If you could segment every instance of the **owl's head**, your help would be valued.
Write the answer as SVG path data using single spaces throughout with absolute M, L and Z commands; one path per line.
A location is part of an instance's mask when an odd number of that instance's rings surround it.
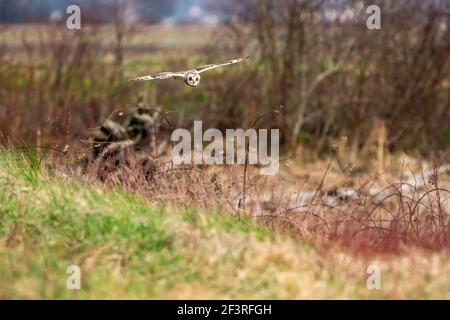
M 199 85 L 200 81 L 200 74 L 196 72 L 192 71 L 190 72 L 188 72 L 185 77 L 185 83 L 190 86 L 193 87 Z

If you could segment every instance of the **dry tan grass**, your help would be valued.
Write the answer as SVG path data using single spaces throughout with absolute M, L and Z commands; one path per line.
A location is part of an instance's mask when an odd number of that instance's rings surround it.
M 374 252 L 395 253 L 407 246 L 418 247 L 435 250 L 448 249 L 450 244 L 449 212 L 450 208 L 450 183 L 448 165 L 444 163 L 434 165 L 405 156 L 399 157 L 390 156 L 390 166 L 376 171 L 366 168 L 360 171 L 343 170 L 334 159 L 301 164 L 294 159 L 283 161 L 280 173 L 272 177 L 259 176 L 257 167 L 249 167 L 245 195 L 243 191 L 244 183 L 244 170 L 242 166 L 195 166 L 175 167 L 168 161 L 159 160 L 154 162 L 154 168 L 150 176 L 143 173 L 136 161 L 128 161 L 128 166 L 113 168 L 106 176 L 102 173 L 102 181 L 112 185 L 119 184 L 159 205 L 177 205 L 183 207 L 194 207 L 214 211 L 225 212 L 235 217 L 249 217 L 273 230 L 294 235 L 298 239 L 312 241 L 328 246 L 337 244 L 360 253 Z M 91 170 L 91 182 L 97 178 L 96 172 Z

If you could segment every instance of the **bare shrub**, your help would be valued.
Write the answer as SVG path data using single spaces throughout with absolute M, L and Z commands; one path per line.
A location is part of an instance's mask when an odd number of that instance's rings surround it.
M 244 77 L 239 80 L 230 77 L 230 90 L 221 90 L 220 100 L 229 107 L 222 109 L 227 111 L 232 110 L 236 127 L 248 121 L 248 109 L 261 113 L 279 105 L 284 105 L 287 117 L 278 120 L 277 126 L 283 129 L 283 141 L 292 149 L 299 145 L 307 145 L 318 151 L 327 151 L 336 139 L 345 136 L 350 145 L 362 148 L 377 118 L 386 124 L 389 150 L 418 150 L 425 154 L 429 154 L 430 149 L 447 149 L 449 145 L 449 126 L 445 123 L 450 111 L 448 86 L 450 70 L 450 29 L 448 22 L 450 13 L 444 1 L 427 2 L 419 1 L 376 1 L 366 2 L 342 1 L 335 3 L 308 0 L 254 1 L 248 0 L 230 7 L 230 19 L 225 35 L 226 47 L 235 42 L 235 51 L 251 51 L 256 62 L 252 68 L 250 80 Z M 366 28 L 366 6 L 376 3 L 382 7 L 382 30 L 373 31 Z M 236 80 L 244 101 L 237 102 L 228 97 L 236 86 Z

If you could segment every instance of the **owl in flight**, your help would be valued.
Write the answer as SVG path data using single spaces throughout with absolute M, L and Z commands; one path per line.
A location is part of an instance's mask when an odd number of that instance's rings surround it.
M 173 78 L 172 79 L 182 78 L 186 84 L 192 87 L 198 86 L 200 82 L 200 73 L 216 68 L 234 64 L 239 63 L 248 58 L 249 56 L 247 57 L 229 60 L 223 63 L 219 64 L 211 64 L 195 68 L 190 70 L 178 72 L 163 72 L 152 75 L 143 76 L 129 79 L 129 81 L 135 81 L 158 80 Z

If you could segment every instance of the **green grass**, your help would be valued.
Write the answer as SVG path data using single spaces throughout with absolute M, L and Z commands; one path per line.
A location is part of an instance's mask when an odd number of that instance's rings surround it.
M 176 225 L 168 222 L 166 210 L 148 205 L 144 200 L 118 189 L 110 190 L 57 180 L 42 172 L 35 155 L 23 156 L 2 151 L 0 158 L 0 236 L 3 241 L 0 253 L 0 263 L 2 271 L 0 279 L 1 285 L 0 294 L 2 298 L 58 298 L 115 296 L 114 292 L 103 288 L 119 285 L 124 296 L 159 297 L 179 283 L 194 281 L 199 275 L 197 268 L 186 268 L 191 257 L 175 247 Z M 262 230 L 245 220 L 232 223 L 232 218 L 213 213 L 208 219 L 207 224 L 214 228 L 247 233 L 254 231 L 262 237 Z M 65 288 L 66 268 L 72 264 L 76 264 L 88 269 L 83 278 L 83 290 L 72 292 Z M 180 214 L 180 226 L 185 223 L 201 230 L 205 229 L 198 213 L 193 208 Z
M 0 298 L 7 299 L 26 298 L 61 299 L 84 298 L 271 298 L 382 298 L 427 297 L 450 298 L 448 287 L 450 264 L 446 255 L 430 255 L 416 252 L 409 257 L 376 261 L 386 270 L 382 277 L 383 290 L 371 291 L 365 287 L 367 265 L 374 262 L 337 251 L 319 253 L 314 246 L 275 234 L 244 218 L 238 219 L 215 212 L 205 213 L 194 208 L 164 207 L 150 204 L 144 199 L 118 188 L 114 189 L 58 178 L 43 169 L 36 155 L 23 155 L 9 151 L 0 151 Z M 81 267 L 81 290 L 66 289 L 67 268 L 74 264 Z M 435 265 L 429 268 L 431 259 Z

